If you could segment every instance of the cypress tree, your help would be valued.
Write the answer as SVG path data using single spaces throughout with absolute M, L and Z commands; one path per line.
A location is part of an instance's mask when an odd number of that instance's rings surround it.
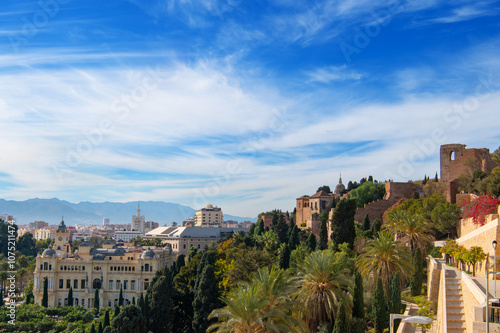
M 140 308 L 144 316 L 145 316 L 144 313 L 144 305 L 145 307 L 144 300 L 144 296 L 141 292 L 141 294 L 138 301 L 138 305 Z
M 101 322 L 99 322 L 98 331 L 98 333 L 103 333 L 103 329 L 104 330 Z
M 135 305 L 136 305 L 136 301 L 134 296 L 132 299 L 132 304 Z
M 373 238 L 378 238 L 378 233 L 380 232 L 381 228 L 381 220 L 378 218 L 376 218 L 373 222 L 370 230 Z
M 204 268 L 201 275 L 197 276 L 196 286 L 194 293 L 193 307 L 194 311 L 192 324 L 192 328 L 195 333 L 201 333 L 206 331 L 210 323 L 207 318 L 210 313 L 218 306 L 218 297 L 219 297 L 217 281 L 214 272 L 212 264 L 207 264 Z
M 32 292 L 29 292 L 26 296 L 26 304 L 33 304 L 34 302 L 34 296 Z M 2 306 L 4 305 L 3 300 L 4 299 L 0 299 L 0 301 L 1 305 L 0 306 Z M 0 297 L 3 297 L 3 295 L 0 295 Z
M 422 180 L 422 185 L 425 185 L 427 182 L 427 175 L 425 175 L 423 181 Z
M 324 250 L 328 248 L 328 234 L 326 220 L 322 220 L 321 223 L 319 231 L 319 240 L 318 249 L 320 250 Z
M 369 231 L 370 229 L 371 222 L 370 221 L 368 214 L 366 214 L 362 224 L 362 230 L 365 231 Z
M 69 306 L 73 306 L 73 291 L 71 286 L 68 292 L 67 301 L 67 305 Z
M 291 252 L 289 247 L 286 243 L 283 249 L 280 254 L 279 263 L 281 269 L 285 269 L 284 270 L 289 268 L 289 266 L 290 256 Z
M 254 231 L 254 236 L 262 235 L 264 232 L 264 223 L 262 219 L 258 219 L 260 220 L 258 221 L 256 227 Z
M 335 321 L 332 333 L 351 333 L 350 324 L 344 301 L 341 301 L 337 310 L 336 318 Z
M 288 244 L 291 251 L 292 251 L 300 244 L 299 235 L 299 230 L 297 226 L 296 226 L 294 222 L 291 227 L 291 231 L 290 233 L 289 240 Z
M 353 310 L 352 315 L 355 317 L 360 318 L 364 318 L 365 314 L 364 305 L 363 292 L 363 282 L 361 274 L 358 272 L 356 272 L 355 277 L 355 285 L 353 299 Z
M 3 290 L 4 289 L 0 288 L 0 307 L 3 306 L 4 306 L 3 294 Z M 29 304 L 28 302 L 28 298 L 29 294 L 28 293 L 26 302 Z
M 411 279 L 410 284 L 411 295 L 413 296 L 417 296 L 421 294 L 422 285 L 423 281 L 423 263 L 422 256 L 420 251 L 421 250 L 417 248 L 414 252 L 413 256 L 413 260 L 414 272 Z
M 147 324 L 148 326 L 151 321 L 151 306 L 150 308 L 151 297 L 149 293 L 147 293 L 144 299 L 144 307 L 142 313 Z
M 343 199 L 339 201 L 339 202 L 333 213 L 332 224 L 332 239 L 335 250 L 341 243 L 348 243 L 351 250 L 353 249 L 354 245 L 354 241 L 356 236 L 355 229 L 354 216 L 357 208 L 356 203 L 356 199 Z
M 94 301 L 94 308 L 95 308 L 97 313 L 98 313 L 100 308 L 99 291 L 98 289 L 95 290 Z
M 388 309 L 386 296 L 384 290 L 381 278 L 379 277 L 377 281 L 375 292 L 373 297 L 372 310 L 372 321 L 374 325 L 375 331 L 377 333 L 382 333 L 387 326 L 389 317 Z
M 120 289 L 120 290 L 118 302 L 118 306 L 123 306 L 124 304 L 123 290 L 121 286 Z
M 120 311 L 120 310 L 119 306 L 115 305 L 114 310 L 114 318 L 115 318 L 119 315 Z
M 109 309 L 107 309 L 105 313 L 104 320 L 103 329 L 109 326 L 110 326 L 110 322 Z
M 44 278 L 43 287 L 43 295 L 41 305 L 44 307 L 48 307 L 48 279 L 46 278 Z
M 90 330 L 90 333 L 96 333 L 95 326 L 93 322 Z
M 177 269 L 176 275 L 180 270 L 181 268 L 185 266 L 185 255 L 182 254 L 178 256 L 176 260 L 176 271 Z
M 400 314 L 401 310 L 402 310 L 401 295 L 401 284 L 400 273 L 398 272 L 397 271 L 393 278 L 389 289 L 390 296 L 389 309 L 389 313 Z
M 316 250 L 317 243 L 315 235 L 311 233 L 308 238 L 307 241 L 307 246 L 310 252 L 312 252 Z
M 289 239 L 288 240 L 289 230 L 289 226 L 286 222 L 283 216 L 283 214 L 279 214 L 278 221 L 276 225 L 273 225 L 273 229 L 276 233 L 278 237 L 280 243 L 288 243 Z
M 252 236 L 255 234 L 256 224 L 257 223 L 252 223 L 252 225 L 250 226 L 248 234 Z
M 158 279 L 151 288 L 151 294 L 150 325 L 149 330 L 156 332 L 165 332 L 169 331 L 169 326 L 171 322 L 171 317 L 170 304 L 173 286 L 170 274 L 163 276 Z
M 436 172 L 434 180 L 436 182 L 438 182 L 439 178 L 438 180 L 438 173 Z

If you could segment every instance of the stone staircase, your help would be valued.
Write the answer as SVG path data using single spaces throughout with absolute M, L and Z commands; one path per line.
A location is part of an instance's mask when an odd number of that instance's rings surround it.
M 455 270 L 447 269 L 445 274 L 446 278 L 446 297 L 447 327 L 449 333 L 465 333 L 466 329 L 464 307 L 462 294 L 460 278 L 457 276 L 457 272 Z

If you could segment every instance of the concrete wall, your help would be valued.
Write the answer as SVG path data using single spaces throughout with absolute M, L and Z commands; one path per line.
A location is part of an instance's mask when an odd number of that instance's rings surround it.
M 479 289 L 475 283 L 467 274 L 463 273 L 462 275 L 461 284 L 463 300 L 465 317 L 466 323 L 466 329 L 467 333 L 474 333 L 473 327 L 476 320 L 475 309 L 482 304 L 484 305 L 486 300 L 485 298 L 485 294 Z
M 436 313 L 437 309 L 439 295 L 439 290 L 441 273 L 442 267 L 442 263 L 438 261 L 434 258 L 432 256 L 428 256 L 427 261 L 428 262 L 427 267 L 427 299 L 433 302 L 434 304 L 433 308 Z
M 487 218 L 485 225 L 481 226 L 477 226 L 473 224 L 472 219 L 468 219 L 464 220 L 460 223 L 459 232 L 462 236 L 457 240 L 457 244 L 463 246 L 468 249 L 473 246 L 480 246 L 487 255 L 487 259 L 476 266 L 476 273 L 485 276 L 486 274 L 486 270 L 491 270 L 494 266 L 494 258 L 500 251 L 500 246 L 497 246 L 496 253 L 492 246 L 492 241 L 496 239 L 498 243 L 500 239 L 500 231 L 498 215 L 494 214 Z M 500 268 L 497 264 L 497 269 Z
M 447 332 L 447 321 L 446 298 L 446 288 L 445 269 L 441 269 L 441 274 L 440 281 L 439 285 L 440 285 L 439 289 L 437 307 L 438 308 L 437 313 L 437 333 Z

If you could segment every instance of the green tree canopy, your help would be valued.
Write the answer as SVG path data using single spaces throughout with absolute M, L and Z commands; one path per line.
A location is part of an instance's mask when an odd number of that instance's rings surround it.
M 332 220 L 332 233 L 331 237 L 333 242 L 334 249 L 337 249 L 338 246 L 343 243 L 347 243 L 352 250 L 354 246 L 354 241 L 356 236 L 354 220 L 354 216 L 356 211 L 356 200 L 350 199 L 341 199 L 334 210 Z
M 106 333 L 121 333 L 125 332 L 130 333 L 146 333 L 146 323 L 140 309 L 135 305 L 130 304 L 123 307 L 119 314 L 112 319 L 111 325 L 105 328 L 104 331 Z
M 365 181 L 363 184 L 349 193 L 349 199 L 356 199 L 357 207 L 362 207 L 366 204 L 383 198 L 385 194 L 385 185 L 380 183 L 375 183 L 372 181 Z

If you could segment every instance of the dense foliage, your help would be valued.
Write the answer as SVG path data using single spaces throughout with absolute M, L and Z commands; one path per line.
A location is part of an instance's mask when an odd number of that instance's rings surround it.
M 362 185 L 353 190 L 349 194 L 349 199 L 355 199 L 357 207 L 362 207 L 366 204 L 383 198 L 385 194 L 385 185 L 382 183 L 376 183 L 372 181 L 367 181 L 362 183 Z

